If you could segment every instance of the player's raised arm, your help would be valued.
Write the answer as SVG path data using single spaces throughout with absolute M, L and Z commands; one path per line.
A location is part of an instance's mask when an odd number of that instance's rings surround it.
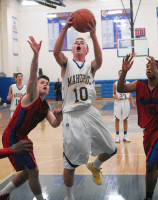
M 134 61 L 133 62 L 133 57 L 132 57 L 129 55 L 127 55 L 127 56 L 123 58 L 122 67 L 122 73 L 119 78 L 118 81 L 117 87 L 117 91 L 120 93 L 127 93 L 136 91 L 136 81 L 135 81 L 131 83 L 125 84 L 125 81 L 126 75 L 128 71 L 132 66 Z
M 96 33 L 96 22 L 92 20 L 91 21 L 89 24 L 87 24 L 89 27 L 90 36 L 91 36 L 93 44 L 94 52 L 95 59 L 92 62 L 92 68 L 94 71 L 94 73 L 101 67 L 102 63 L 102 52 L 97 38 Z
M 26 94 L 22 100 L 22 102 L 23 106 L 27 106 L 28 104 L 32 102 L 36 99 L 38 98 L 39 94 L 37 87 L 37 79 L 38 63 L 39 54 L 41 47 L 42 41 L 39 42 L 41 43 L 37 43 L 31 35 L 30 38 L 29 36 L 30 40 L 30 41 L 27 42 L 30 44 L 31 49 L 32 49 L 34 54 L 33 57 L 30 70 L 30 74 L 29 81 L 28 81 Z
M 55 44 L 54 49 L 54 56 L 57 62 L 61 67 L 65 67 L 67 62 L 67 57 L 63 54 L 65 53 L 61 52 L 65 37 L 66 34 L 68 29 L 72 26 L 72 21 L 71 23 L 72 17 L 70 16 L 67 21 L 66 23 L 62 29 L 60 34 Z

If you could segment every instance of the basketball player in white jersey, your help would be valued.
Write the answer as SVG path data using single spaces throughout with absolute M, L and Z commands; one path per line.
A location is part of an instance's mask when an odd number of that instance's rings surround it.
M 13 84 L 10 86 L 7 98 L 8 101 L 11 100 L 11 104 L 10 108 L 11 112 L 11 118 L 13 114 L 15 109 L 16 109 L 17 106 L 20 99 L 26 92 L 26 85 L 23 84 L 23 74 L 21 73 L 17 73 L 16 76 L 16 84 Z
M 131 93 L 121 93 L 117 92 L 117 82 L 119 81 L 117 81 L 113 84 L 113 88 L 114 106 L 114 113 L 115 121 L 116 137 L 115 142 L 118 143 L 120 142 L 119 131 L 119 125 L 120 119 L 123 119 L 123 121 L 124 134 L 123 141 L 126 142 L 130 142 L 130 140 L 127 136 L 128 122 L 127 120 L 129 116 L 130 112 L 130 100 L 132 105 L 133 110 L 137 109 L 136 108 L 136 107 L 133 100 Z M 119 70 L 118 75 L 120 77 L 122 73 L 122 70 Z M 127 80 L 126 83 L 129 83 Z
M 67 58 L 61 50 L 63 45 L 64 39 L 68 29 L 72 26 L 72 17 L 69 17 L 66 24 L 63 28 L 56 42 L 54 49 L 54 55 L 57 61 L 61 68 L 62 84 L 62 97 L 63 105 L 62 103 L 63 121 L 63 144 L 64 150 L 63 154 L 64 166 L 64 182 L 66 191 L 66 195 L 65 200 L 74 200 L 73 189 L 72 189 L 74 178 L 74 174 L 75 168 L 82 164 L 87 164 L 88 169 L 93 173 L 93 179 L 96 184 L 101 185 L 102 183 L 100 175 L 101 173 L 101 164 L 115 154 L 117 150 L 115 143 L 111 135 L 108 131 L 103 120 L 102 119 L 98 110 L 92 106 L 92 105 L 96 99 L 96 94 L 93 82 L 94 80 L 95 72 L 101 67 L 102 61 L 102 53 L 96 35 L 96 26 L 93 21 L 88 25 L 90 34 L 93 44 L 94 50 L 94 54 L 95 58 L 90 62 L 85 59 L 88 52 L 88 46 L 86 42 L 83 38 L 77 38 L 73 45 L 72 49 L 73 59 Z M 90 151 L 93 156 L 98 156 L 94 162 L 88 162 Z

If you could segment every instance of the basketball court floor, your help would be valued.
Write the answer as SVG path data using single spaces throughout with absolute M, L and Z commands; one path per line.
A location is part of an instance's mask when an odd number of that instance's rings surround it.
M 118 153 L 102 165 L 103 169 L 102 185 L 98 186 L 93 182 L 91 174 L 84 164 L 76 169 L 76 174 L 74 182 L 74 192 L 75 200 L 144 200 L 145 190 L 145 156 L 142 143 L 143 139 L 142 131 L 137 124 L 137 112 L 131 110 L 131 114 L 129 120 L 128 136 L 132 142 L 126 143 L 122 141 L 123 137 L 122 121 L 120 124 L 120 132 L 121 142 L 117 145 Z M 64 200 L 65 195 L 63 179 L 62 175 L 63 171 L 62 155 L 63 151 L 62 146 L 62 124 L 57 128 L 52 128 L 46 120 L 45 120 L 40 124 L 30 133 L 30 137 L 34 143 L 34 151 L 40 171 L 40 180 L 44 196 L 48 200 Z M 96 102 L 95 106 L 99 109 L 104 120 L 114 139 L 115 139 L 115 133 L 113 111 L 113 101 L 105 101 L 101 100 Z M 15 172 L 7 158 L 0 160 L 0 189 L 9 182 L 14 175 Z M 27 182 L 15 190 L 11 194 L 11 200 L 35 200 Z M 10 117 L 9 107 L 4 108 L 0 108 L 0 135 L 2 135 L 3 131 L 7 125 Z M 61 107 L 61 103 L 51 102 L 52 108 Z M 158 186 L 157 184 L 153 200 L 158 200 Z M 90 160 L 94 160 L 94 157 L 90 156 Z M 0 148 L 2 147 L 1 140 L 0 142 Z

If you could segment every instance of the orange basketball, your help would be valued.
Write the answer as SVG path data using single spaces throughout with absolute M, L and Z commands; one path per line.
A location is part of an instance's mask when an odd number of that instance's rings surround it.
M 73 26 L 77 31 L 84 33 L 82 32 L 87 32 L 87 30 L 84 30 L 90 28 L 87 26 L 87 22 L 88 24 L 91 20 L 95 21 L 95 18 L 93 14 L 90 10 L 86 9 L 80 9 L 72 13 L 73 19 L 72 18 Z

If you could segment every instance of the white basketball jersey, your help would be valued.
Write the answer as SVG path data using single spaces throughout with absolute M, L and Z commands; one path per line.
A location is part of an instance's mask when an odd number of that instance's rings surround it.
M 130 97 L 130 93 L 121 93 L 117 92 L 117 88 L 116 90 L 116 95 L 117 95 L 119 100 L 129 99 Z M 117 87 L 117 85 L 118 81 L 116 81 L 115 83 L 116 85 L 116 89 Z M 126 81 L 126 84 L 130 82 Z
M 16 107 L 17 106 L 20 99 L 26 92 L 26 85 L 22 85 L 24 86 L 20 89 L 18 88 L 17 84 L 12 84 L 12 91 L 13 97 L 12 97 L 10 110 L 14 111 Z
M 93 104 L 96 99 L 96 94 L 94 86 L 94 80 L 91 71 L 91 63 L 87 61 L 81 62 L 77 62 L 74 60 L 67 60 L 66 72 L 62 80 L 62 96 L 63 104 L 62 102 L 63 113 L 77 110 L 84 109 L 84 107 L 88 107 L 88 106 Z

